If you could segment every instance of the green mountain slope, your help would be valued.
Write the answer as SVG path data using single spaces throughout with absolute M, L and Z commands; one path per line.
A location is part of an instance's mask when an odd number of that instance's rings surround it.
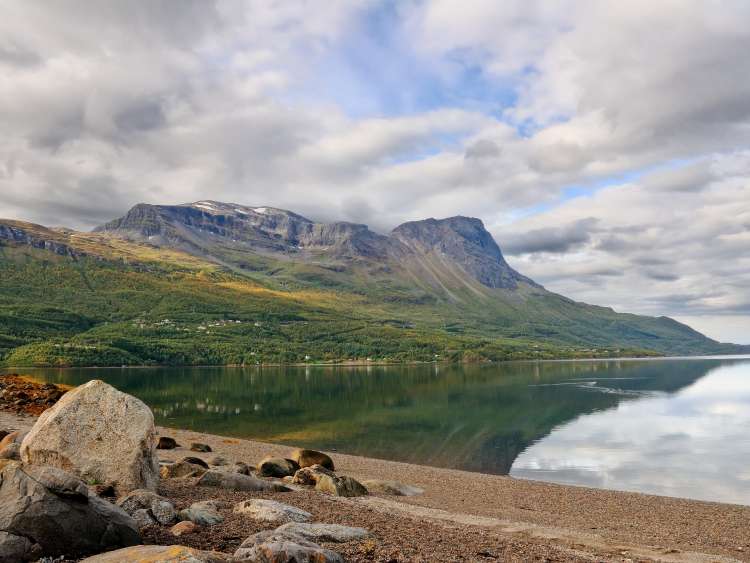
M 495 259 L 474 251 L 488 242 L 478 233 L 480 246 L 457 239 L 438 253 L 433 245 L 418 252 L 398 247 L 376 248 L 383 240 L 336 239 L 345 228 L 322 234 L 324 244 L 315 247 L 312 233 L 307 250 L 290 253 L 286 242 L 270 237 L 276 247 L 259 249 L 258 233 L 248 249 L 225 237 L 204 238 L 179 223 L 175 227 L 183 235 L 139 240 L 119 232 L 79 233 L 12 221 L 0 221 L 0 360 L 9 365 L 237 364 L 319 361 L 428 361 L 439 359 L 471 361 L 537 357 L 568 357 L 644 353 L 694 354 L 739 352 L 739 347 L 719 344 L 670 319 L 618 314 L 609 309 L 579 304 L 547 291 Z M 461 221 L 457 227 L 470 229 L 473 238 L 476 224 Z M 158 221 L 149 216 L 149 230 Z M 402 262 L 398 253 L 412 253 Z

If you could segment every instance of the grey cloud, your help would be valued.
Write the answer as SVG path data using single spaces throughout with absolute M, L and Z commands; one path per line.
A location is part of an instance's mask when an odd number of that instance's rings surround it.
M 566 253 L 589 242 L 598 222 L 597 218 L 586 218 L 561 227 L 550 227 L 532 230 L 519 234 L 504 237 L 502 243 L 503 250 L 506 254 L 513 255 L 542 252 L 547 253 Z
M 499 157 L 501 154 L 501 150 L 497 143 L 487 139 L 482 139 L 477 141 L 466 148 L 465 153 L 465 159 L 493 159 Z
M 679 280 L 680 276 L 676 274 L 667 272 L 650 270 L 645 270 L 644 274 L 647 278 L 652 279 L 658 281 L 662 281 L 669 282 Z

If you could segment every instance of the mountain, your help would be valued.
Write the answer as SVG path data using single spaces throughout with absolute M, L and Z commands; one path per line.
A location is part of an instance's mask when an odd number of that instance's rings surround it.
M 373 359 L 393 361 L 449 359 L 468 361 L 637 354 L 739 353 L 746 348 L 717 342 L 672 319 L 616 313 L 612 309 L 579 303 L 547 290 L 507 265 L 501 250 L 478 218 L 458 217 L 407 222 L 385 235 L 371 231 L 366 225 L 345 222 L 319 223 L 287 210 L 205 201 L 182 205 L 136 205 L 127 214 L 87 233 L 0 219 L 0 355 L 7 365 L 252 363 Z

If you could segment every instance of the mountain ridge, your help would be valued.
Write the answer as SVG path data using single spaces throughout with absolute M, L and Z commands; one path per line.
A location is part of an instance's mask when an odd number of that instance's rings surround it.
M 742 353 L 749 347 L 719 343 L 670 318 L 635 315 L 575 301 L 549 291 L 507 265 L 499 246 L 477 218 L 457 217 L 406 222 L 386 234 L 375 233 L 365 225 L 343 222 L 317 223 L 293 212 L 269 207 L 250 207 L 205 200 L 180 206 L 135 205 L 127 214 L 87 233 L 0 219 L 0 362 L 39 365 L 249 363 L 361 360 L 402 361 L 454 360 L 463 361 L 659 354 L 680 355 Z

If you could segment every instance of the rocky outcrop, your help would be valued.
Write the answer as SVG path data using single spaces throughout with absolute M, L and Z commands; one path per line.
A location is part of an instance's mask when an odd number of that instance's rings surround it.
M 203 551 L 188 547 L 176 545 L 169 546 L 153 545 L 144 545 L 112 551 L 84 559 L 80 563 L 226 563 L 232 561 L 232 556 L 214 551 Z
M 100 380 L 93 380 L 66 393 L 60 401 L 42 414 L 21 444 L 21 459 L 27 464 L 57 467 L 75 473 L 87 481 L 112 484 L 119 496 L 135 489 L 155 490 L 158 480 L 154 420 L 150 409 L 141 400 L 121 392 Z
M 9 462 L 0 471 L 0 547 L 1 561 L 31 561 L 43 556 L 55 557 L 63 554 L 74 558 L 106 550 L 139 544 L 141 540 L 136 524 L 130 516 L 120 508 L 89 493 L 86 484 L 74 475 L 58 468 L 23 465 L 19 462 Z
M 300 468 L 310 467 L 314 465 L 319 465 L 331 471 L 335 470 L 333 460 L 326 454 L 318 451 L 307 449 L 297 449 L 289 454 L 289 458 L 298 464 Z
M 259 521 L 276 523 L 299 522 L 307 522 L 312 518 L 312 514 L 298 508 L 277 501 L 262 499 L 249 499 L 236 504 L 233 509 L 233 513 L 242 514 Z
M 235 561 L 242 562 L 305 563 L 345 563 L 340 554 L 324 548 L 312 542 L 294 534 L 275 530 L 270 530 L 257 533 L 247 538 L 234 553 Z

